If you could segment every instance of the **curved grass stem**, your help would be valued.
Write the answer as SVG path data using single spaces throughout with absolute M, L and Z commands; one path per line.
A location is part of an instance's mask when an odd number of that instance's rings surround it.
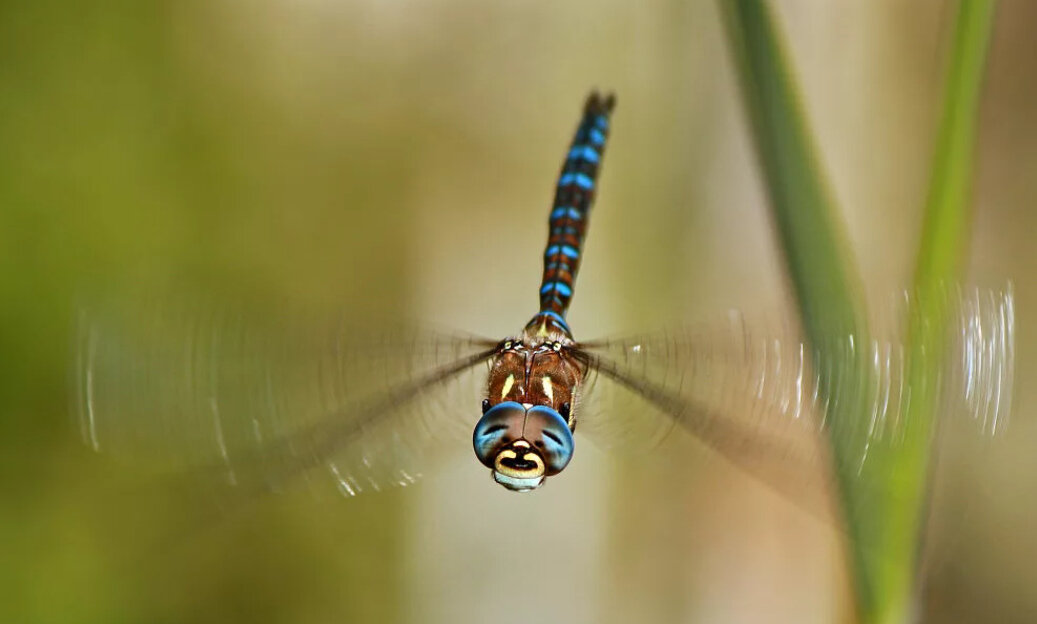
M 915 283 L 917 302 L 909 322 L 908 385 L 911 397 L 899 419 L 905 429 L 895 442 L 870 439 L 867 400 L 873 382 L 867 360 L 866 307 L 839 213 L 825 182 L 781 38 L 768 5 L 760 0 L 722 1 L 730 45 L 737 61 L 742 91 L 778 234 L 800 310 L 804 330 L 813 347 L 821 391 L 828 400 L 827 422 L 839 495 L 846 520 L 859 617 L 864 622 L 897 623 L 911 621 L 914 612 L 921 518 L 926 501 L 936 384 L 947 327 L 944 287 L 957 279 L 968 231 L 970 182 L 977 102 L 993 10 L 993 0 L 961 0 L 957 20 Z M 890 496 L 874 497 L 875 485 Z

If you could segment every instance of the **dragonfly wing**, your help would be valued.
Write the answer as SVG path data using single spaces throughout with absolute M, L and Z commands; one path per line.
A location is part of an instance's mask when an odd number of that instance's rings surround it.
M 808 356 L 802 341 L 789 328 L 751 328 L 740 314 L 733 314 L 723 322 L 622 339 L 580 344 L 580 350 L 590 358 L 592 371 L 615 383 L 611 385 L 593 378 L 589 381 L 586 406 L 594 414 L 606 415 L 614 401 L 638 399 L 651 403 L 669 416 L 669 424 L 646 426 L 657 430 L 645 440 L 649 447 L 667 435 L 673 424 L 679 424 L 697 435 L 716 437 L 718 450 L 729 445 L 722 438 L 741 445 L 748 429 L 755 436 L 777 436 L 820 427 L 816 395 Z M 630 429 L 639 418 L 636 413 L 613 417 L 598 417 L 580 425 L 600 436 L 606 444 L 630 444 L 629 434 L 648 429 Z
M 494 348 L 490 341 L 407 326 L 366 332 L 351 331 L 334 319 L 286 315 L 258 320 L 256 314 L 182 305 L 95 310 L 82 313 L 77 354 L 77 408 L 84 437 L 95 449 L 136 460 L 137 465 L 219 479 L 250 490 L 275 489 L 307 480 L 323 490 L 330 484 L 346 495 L 414 481 L 441 450 L 465 448 L 485 381 L 484 363 Z
M 827 485 L 831 471 L 826 424 L 827 403 L 818 391 L 818 377 L 811 364 L 811 352 L 792 325 L 748 321 L 736 312 L 722 322 L 646 336 L 582 344 L 579 350 L 600 379 L 588 381 L 587 417 L 581 420 L 579 428 L 611 446 L 654 446 L 676 425 L 760 480 L 814 512 L 818 506 L 802 501 L 809 488 Z M 999 291 L 979 290 L 956 292 L 948 300 L 953 316 L 950 352 L 942 379 L 941 419 L 964 415 L 988 435 L 1005 429 L 1014 371 L 1014 304 L 1011 288 Z M 906 398 L 904 333 L 894 325 L 887 338 L 860 341 L 849 335 L 834 347 L 862 351 L 868 360 L 867 417 L 857 429 L 845 428 L 854 439 L 840 447 L 853 449 L 855 456 L 847 458 L 862 476 L 870 447 L 877 441 L 894 445 L 904 424 L 902 410 Z M 855 485 L 873 496 L 889 496 L 869 482 Z M 897 318 L 906 318 L 910 308 L 898 310 Z M 833 379 L 836 392 L 843 380 Z
M 807 352 L 792 330 L 751 331 L 741 316 L 734 315 L 722 323 L 580 346 L 594 377 L 590 378 L 578 428 L 597 442 L 614 448 L 644 450 L 670 443 L 684 432 L 813 514 L 831 519 L 827 496 L 827 456 L 821 429 L 823 420 Z

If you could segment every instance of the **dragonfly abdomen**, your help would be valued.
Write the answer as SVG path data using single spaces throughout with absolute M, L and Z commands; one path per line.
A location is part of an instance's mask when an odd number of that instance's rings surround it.
M 564 320 L 573 292 L 573 284 L 578 270 L 588 218 L 595 194 L 595 189 L 609 130 L 609 117 L 615 103 L 614 95 L 602 96 L 593 91 L 585 102 L 584 113 L 562 167 L 549 220 L 550 233 L 544 256 L 544 271 L 540 291 L 540 312 L 530 324 L 538 324 L 545 321 L 569 333 Z

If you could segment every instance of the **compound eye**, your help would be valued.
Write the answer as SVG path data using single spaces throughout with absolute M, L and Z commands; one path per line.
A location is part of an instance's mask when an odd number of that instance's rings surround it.
M 497 454 L 509 443 L 520 438 L 526 410 L 521 404 L 513 401 L 506 401 L 498 404 L 488 409 L 480 419 L 473 432 L 473 446 L 475 453 L 482 464 L 489 468 L 493 468 Z
M 527 412 L 523 436 L 534 444 L 539 451 L 544 461 L 547 476 L 551 476 L 559 473 L 565 468 L 571 459 L 574 451 L 574 442 L 572 434 L 565 419 L 556 411 L 549 407 L 540 405 L 532 408 Z

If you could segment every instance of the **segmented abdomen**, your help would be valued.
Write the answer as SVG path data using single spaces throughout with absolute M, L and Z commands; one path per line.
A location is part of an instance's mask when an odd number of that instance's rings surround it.
M 583 116 L 563 166 L 557 185 L 555 199 L 549 221 L 550 233 L 544 257 L 544 271 L 540 293 L 540 311 L 533 323 L 542 317 L 569 333 L 564 319 L 573 291 L 573 283 L 578 270 L 589 213 L 595 194 L 595 188 L 609 130 L 609 117 L 616 99 L 610 94 L 603 97 L 592 91 L 586 102 Z

